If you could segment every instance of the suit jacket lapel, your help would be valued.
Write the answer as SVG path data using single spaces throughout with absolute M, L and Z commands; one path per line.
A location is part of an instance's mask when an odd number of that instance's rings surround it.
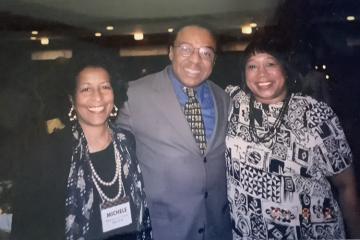
M 180 141 L 183 141 L 184 145 L 186 145 L 195 153 L 200 153 L 199 147 L 198 147 L 184 114 L 180 104 L 179 103 L 172 84 L 170 79 L 168 78 L 167 67 L 161 73 L 161 77 L 153 82 L 152 87 L 156 94 L 152 95 L 154 103 L 157 103 L 157 110 L 160 112 L 159 117 L 164 117 L 164 121 L 166 120 L 173 126 L 174 132 L 176 132 L 180 139 Z

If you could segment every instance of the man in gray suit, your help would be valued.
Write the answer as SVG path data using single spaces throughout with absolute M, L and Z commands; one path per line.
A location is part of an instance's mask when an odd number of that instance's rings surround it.
M 198 25 L 188 25 L 179 29 L 169 51 L 169 57 L 172 63 L 160 72 L 146 76 L 129 84 L 128 95 L 128 100 L 120 112 L 117 122 L 120 126 L 128 129 L 134 133 L 137 144 L 137 155 L 141 165 L 153 229 L 154 240 L 227 240 L 232 238 L 226 193 L 225 161 L 224 157 L 225 145 L 225 136 L 229 99 L 223 90 L 211 81 L 207 80 L 212 71 L 215 59 L 216 41 L 214 35 L 205 27 Z M 184 91 L 184 87 L 194 89 L 196 97 L 201 107 L 202 121 L 205 126 L 206 144 L 205 152 L 199 148 L 199 144 L 195 139 L 184 112 L 184 107 L 189 98 Z

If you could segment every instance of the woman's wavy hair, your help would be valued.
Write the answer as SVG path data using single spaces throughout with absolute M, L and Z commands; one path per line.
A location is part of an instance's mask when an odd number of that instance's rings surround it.
M 117 66 L 116 62 L 118 61 L 114 55 L 104 50 L 95 50 L 92 52 L 79 53 L 73 58 L 72 58 L 64 80 L 64 88 L 63 94 L 68 100 L 70 95 L 74 100 L 76 91 L 79 73 L 83 70 L 88 67 L 102 68 L 107 72 L 110 78 L 110 82 L 113 89 L 114 95 L 114 103 L 119 109 L 127 99 L 127 92 L 128 84 L 124 81 L 116 67 Z M 68 101 L 70 106 L 71 102 Z M 66 108 L 70 108 L 67 105 Z
M 280 64 L 283 69 L 285 75 L 286 81 L 286 85 L 288 93 L 289 94 L 301 91 L 301 86 L 302 78 L 300 72 L 296 70 L 294 66 L 290 62 L 290 51 L 287 50 L 288 48 L 282 41 L 276 38 L 271 38 L 271 36 L 265 37 L 258 36 L 254 38 L 245 49 L 244 54 L 240 62 L 241 68 L 241 86 L 244 91 L 248 93 L 251 92 L 246 83 L 246 77 L 245 72 L 246 68 L 246 64 L 249 58 L 259 53 L 266 53 L 274 57 Z

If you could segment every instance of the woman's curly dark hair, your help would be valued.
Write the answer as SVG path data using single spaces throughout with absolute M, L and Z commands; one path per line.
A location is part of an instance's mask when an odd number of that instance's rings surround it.
M 70 95 L 73 99 L 75 96 L 78 78 L 79 73 L 83 70 L 88 67 L 92 67 L 101 68 L 105 70 L 108 74 L 110 78 L 111 85 L 113 89 L 114 95 L 114 103 L 119 109 L 127 99 L 127 91 L 128 85 L 122 78 L 116 66 L 117 66 L 116 61 L 118 61 L 114 55 L 105 51 L 98 51 L 88 51 L 84 53 L 79 53 L 71 59 L 68 65 L 68 70 L 65 75 L 64 88 L 64 97 L 69 98 Z M 69 108 L 71 104 L 69 100 L 69 106 L 65 106 Z

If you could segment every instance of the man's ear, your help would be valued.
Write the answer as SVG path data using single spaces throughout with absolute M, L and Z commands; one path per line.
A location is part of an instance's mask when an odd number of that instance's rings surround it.
M 174 52 L 172 51 L 174 51 L 173 46 L 170 46 L 169 49 L 169 58 L 172 62 L 174 56 Z

